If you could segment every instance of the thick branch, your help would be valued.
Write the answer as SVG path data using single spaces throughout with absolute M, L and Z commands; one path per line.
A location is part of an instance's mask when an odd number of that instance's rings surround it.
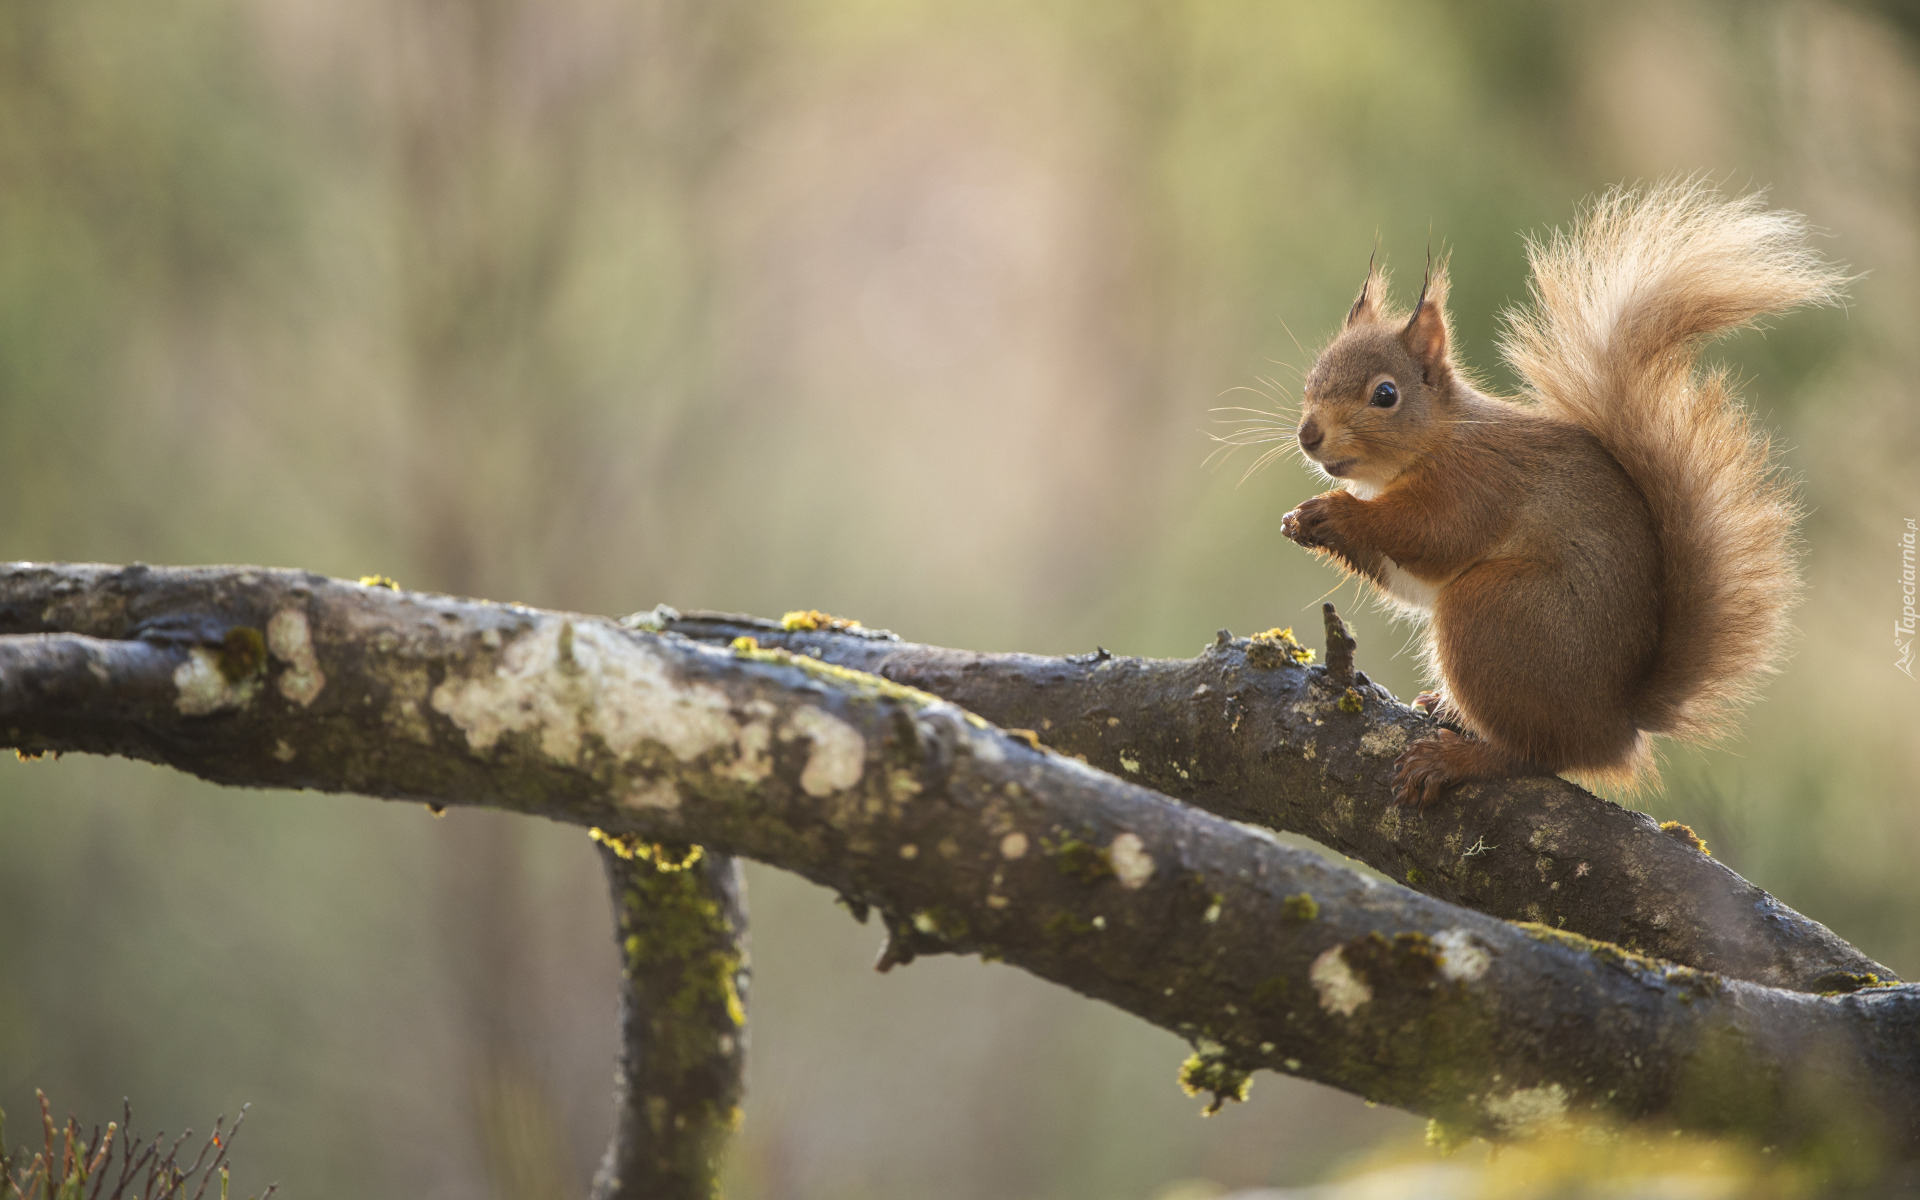
M 607 1154 L 594 1182 L 593 1200 L 710 1200 L 718 1195 L 718 1163 L 728 1135 L 738 1126 L 746 1045 L 746 919 L 742 873 L 733 857 L 683 847 L 664 848 L 630 839 L 603 836 L 600 848 L 611 886 L 622 971 L 620 1011 L 622 1051 L 615 1087 L 615 1128 Z
M 1541 927 L 1519 927 L 1345 870 L 1262 834 L 1033 746 L 927 694 L 797 656 L 743 645 L 732 652 L 583 617 L 373 589 L 281 572 L 17 568 L 0 573 L 0 622 L 73 632 L 59 639 L 0 637 L 0 739 L 22 748 L 122 753 L 169 763 L 221 782 L 495 806 L 675 844 L 695 843 L 788 868 L 887 914 L 895 962 L 923 952 L 981 952 L 1101 999 L 1194 1040 L 1189 1082 L 1232 1093 L 1254 1067 L 1290 1071 L 1478 1131 L 1507 1135 L 1589 1117 L 1746 1133 L 1771 1143 L 1819 1142 L 1855 1153 L 1920 1151 L 1920 988 L 1890 987 L 1830 998 L 1772 989 L 1643 959 Z M 120 695 L 112 640 L 148 638 Z M 154 695 L 155 664 L 173 664 L 174 695 Z M 1293 693 L 1300 704 L 1319 701 L 1304 675 Z
M 742 635 L 933 692 L 1007 728 L 1031 729 L 1043 744 L 1229 818 L 1308 836 L 1431 895 L 1509 919 L 1539 922 L 1734 978 L 1805 991 L 1835 991 L 1898 978 L 1887 968 L 1639 813 L 1623 809 L 1560 779 L 1532 778 L 1461 786 L 1430 810 L 1395 808 L 1390 789 L 1394 759 L 1410 740 L 1433 732 L 1434 722 L 1361 675 L 1336 680 L 1281 637 L 1219 638 L 1194 660 L 1155 660 L 1092 654 L 1066 658 L 968 652 L 910 643 L 870 631 L 796 628 L 730 615 L 663 616 L 665 629 L 720 643 Z M 1352 661 L 1352 641 L 1343 624 L 1329 638 L 1342 651 L 1329 666 L 1336 673 Z

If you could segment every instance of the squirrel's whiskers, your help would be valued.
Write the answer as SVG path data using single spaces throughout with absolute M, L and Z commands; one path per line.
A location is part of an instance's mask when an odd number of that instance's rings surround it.
M 1273 380 L 1256 378 L 1261 387 L 1240 386 L 1227 391 L 1250 391 L 1275 405 L 1272 409 L 1241 406 L 1219 406 L 1209 410 L 1214 413 L 1236 413 L 1245 415 L 1216 418 L 1215 424 L 1227 427 L 1224 432 L 1207 431 L 1205 435 L 1218 444 L 1203 461 L 1203 466 L 1212 465 L 1217 461 L 1224 466 L 1234 453 L 1243 447 L 1269 445 L 1273 447 L 1258 455 L 1236 483 L 1236 487 L 1242 485 L 1265 465 L 1286 454 L 1301 454 L 1296 438 L 1297 410 L 1290 411 L 1283 407 L 1279 398 L 1283 391 Z

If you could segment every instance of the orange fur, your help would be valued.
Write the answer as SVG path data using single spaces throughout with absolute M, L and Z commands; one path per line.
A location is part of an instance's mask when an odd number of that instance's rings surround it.
M 1533 308 L 1514 317 L 1502 345 L 1507 359 L 1539 399 L 1540 408 L 1591 430 L 1639 486 L 1653 513 L 1664 561 L 1660 642 L 1634 716 L 1646 731 L 1693 739 L 1718 737 L 1775 664 L 1800 587 L 1792 536 L 1800 509 L 1778 472 L 1766 434 L 1754 430 L 1723 369 L 1697 375 L 1694 362 L 1702 341 L 1778 311 L 1839 300 L 1843 277 L 1806 247 L 1807 222 L 1795 213 L 1766 209 L 1758 194 L 1727 202 L 1696 180 L 1636 192 L 1617 189 L 1598 200 L 1574 234 L 1531 245 Z
M 1502 348 L 1532 393 L 1530 405 L 1483 395 L 1451 362 L 1445 267 L 1431 274 L 1413 315 L 1403 318 L 1386 307 L 1383 275 L 1372 270 L 1342 332 L 1318 359 L 1303 388 L 1302 448 L 1349 488 L 1310 499 L 1282 522 L 1287 535 L 1364 576 L 1403 607 L 1429 613 L 1428 659 L 1444 685 L 1446 707 L 1475 735 L 1417 742 L 1401 761 L 1400 798 L 1429 804 L 1449 782 L 1531 771 L 1563 771 L 1629 785 L 1650 774 L 1649 734 L 1698 739 L 1721 732 L 1773 660 L 1798 588 L 1791 543 L 1797 507 L 1721 371 L 1697 374 L 1693 360 L 1705 339 L 1788 307 L 1837 299 L 1842 277 L 1804 247 L 1805 221 L 1748 197 L 1729 201 L 1692 181 L 1602 196 L 1574 231 L 1531 246 L 1534 305 L 1512 318 Z

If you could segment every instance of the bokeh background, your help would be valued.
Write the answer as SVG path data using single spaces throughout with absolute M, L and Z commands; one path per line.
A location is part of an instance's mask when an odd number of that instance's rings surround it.
M 1673 756 L 1649 810 L 1693 823 L 1728 863 L 1910 977 L 1920 974 L 1920 685 L 1893 668 L 1901 527 L 1920 512 L 1920 15 L 1910 3 L 1126 0 L 11 0 L 0 6 L 0 559 L 265 563 L 615 615 L 662 602 L 768 614 L 816 606 L 923 640 L 977 648 L 1191 655 L 1220 627 L 1308 626 L 1333 577 L 1278 537 L 1278 516 L 1315 487 L 1290 459 L 1241 480 L 1252 453 L 1207 466 L 1220 405 L 1284 406 L 1313 347 L 1333 332 L 1377 243 L 1410 290 L 1429 243 L 1452 250 L 1461 348 L 1499 386 L 1496 312 L 1525 294 L 1522 232 L 1548 230 L 1609 183 L 1698 170 L 1811 214 L 1828 253 L 1862 272 L 1848 310 L 1794 315 L 1721 347 L 1806 488 L 1809 591 L 1791 660 L 1736 742 Z M 608 1132 L 615 960 L 597 860 L 580 830 L 350 798 L 226 792 L 142 764 L 0 762 L 0 1106 L 25 1117 L 36 1085 L 89 1121 L 133 1098 L 142 1125 L 176 1130 L 252 1101 L 236 1187 L 297 1197 L 579 1197 Z M 1175 1085 L 1175 1038 L 998 964 L 930 959 L 883 977 L 869 970 L 879 937 L 794 878 L 755 869 L 752 1094 L 727 1179 L 735 1200 L 1153 1197 L 1180 1183 L 1300 1185 L 1419 1139 L 1419 1121 L 1301 1081 L 1260 1076 L 1250 1102 L 1204 1122 Z M 1346 588 L 1368 670 L 1406 696 L 1416 686 L 1406 636 Z

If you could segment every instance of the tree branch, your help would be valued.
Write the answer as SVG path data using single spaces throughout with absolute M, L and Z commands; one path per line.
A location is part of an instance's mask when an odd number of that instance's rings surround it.
M 1920 1151 L 1920 989 L 1900 986 L 1826 998 L 1725 979 L 1536 926 L 1518 926 L 1359 875 L 1260 833 L 1039 748 L 922 691 L 746 642 L 729 651 L 579 616 L 362 587 L 289 572 L 19 567 L 0 570 L 0 627 L 61 636 L 0 636 L 0 740 L 24 749 L 127 753 L 242 786 L 299 787 L 505 808 L 663 843 L 697 844 L 789 869 L 886 913 L 896 962 L 922 952 L 980 952 L 1111 1003 L 1194 1041 L 1185 1080 L 1217 1094 L 1236 1094 L 1253 1068 L 1285 1070 L 1441 1119 L 1458 1131 L 1516 1135 L 1576 1120 L 1642 1121 L 1857 1155 Z M 1292 694 L 1331 727 L 1336 720 L 1303 672 L 1269 672 L 1295 680 Z M 1217 650 L 1249 678 L 1248 646 Z
M 666 630 L 722 644 L 741 635 L 941 695 L 1003 727 L 1030 729 L 1047 746 L 1226 817 L 1310 837 L 1430 895 L 1508 919 L 1538 922 L 1734 978 L 1805 991 L 1841 991 L 1898 978 L 1892 971 L 1640 813 L 1620 808 L 1560 779 L 1541 777 L 1464 785 L 1429 810 L 1395 807 L 1390 786 L 1394 760 L 1409 741 L 1435 732 L 1435 722 L 1352 670 L 1353 638 L 1327 604 L 1331 663 L 1307 666 L 1311 653 L 1277 632 L 1239 639 L 1224 632 L 1194 660 L 1152 660 L 1097 653 L 1066 658 L 959 651 L 901 641 L 890 634 L 827 627 L 809 614 L 796 614 L 795 627 L 725 614 L 661 614 L 653 620 Z
M 738 1126 L 746 1045 L 746 920 L 743 878 L 734 858 L 693 847 L 663 847 L 628 838 L 600 834 L 600 849 L 612 889 L 616 941 L 623 962 L 620 1013 L 622 1052 L 615 1080 L 615 1132 L 592 1189 L 593 1200 L 711 1200 L 719 1195 L 718 1167 L 727 1136 Z

